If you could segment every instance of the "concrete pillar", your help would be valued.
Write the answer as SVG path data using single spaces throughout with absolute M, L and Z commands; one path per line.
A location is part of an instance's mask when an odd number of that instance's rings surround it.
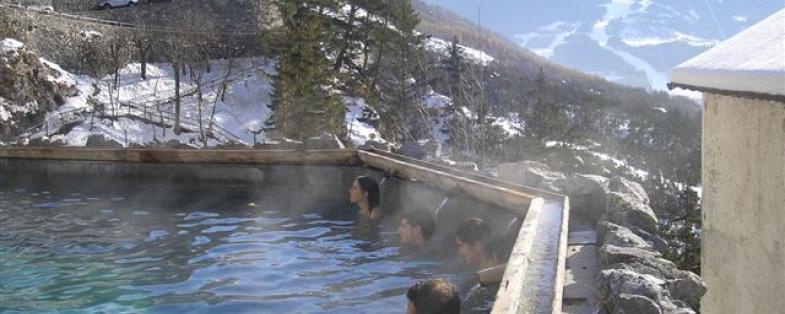
M 785 228 L 785 103 L 717 95 L 706 93 L 703 120 L 703 236 L 701 261 L 702 272 L 708 291 L 702 300 L 702 313 L 781 313 L 785 307 Z

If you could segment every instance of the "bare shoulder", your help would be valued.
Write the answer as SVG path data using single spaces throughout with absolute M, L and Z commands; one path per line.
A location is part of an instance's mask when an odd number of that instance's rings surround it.
M 375 207 L 371 212 L 369 219 L 376 221 L 380 220 L 384 216 L 384 212 L 381 208 L 377 207 Z

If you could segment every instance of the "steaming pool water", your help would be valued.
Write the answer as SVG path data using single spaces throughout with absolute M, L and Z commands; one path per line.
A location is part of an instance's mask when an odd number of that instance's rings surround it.
M 220 184 L 154 184 L 142 183 L 114 188 L 74 179 L 70 184 L 4 177 L 0 176 L 0 312 L 119 312 L 315 313 L 401 313 L 406 307 L 405 290 L 418 279 L 431 277 L 440 270 L 441 263 L 398 259 L 398 247 L 383 234 L 360 225 L 353 220 L 355 211 L 346 205 L 304 206 L 299 200 L 309 193 L 292 193 L 292 186 L 250 191 L 244 186 Z

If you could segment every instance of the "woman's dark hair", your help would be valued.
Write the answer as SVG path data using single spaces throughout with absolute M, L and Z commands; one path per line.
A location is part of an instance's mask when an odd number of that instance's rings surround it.
M 498 243 L 497 238 L 490 226 L 480 218 L 468 218 L 460 224 L 456 233 L 456 238 L 465 243 L 473 245 L 479 242 L 483 247 L 487 255 L 495 255 Z
M 365 176 L 360 176 L 356 178 L 357 183 L 363 191 L 368 193 L 368 197 L 369 208 L 372 212 L 374 208 L 379 206 L 380 200 L 380 193 L 379 186 L 375 179 L 371 177 Z
M 406 295 L 408 300 L 413 304 L 415 309 L 418 314 L 459 314 L 461 302 L 457 287 L 453 284 L 443 279 L 429 279 L 427 280 L 421 280 L 409 288 Z

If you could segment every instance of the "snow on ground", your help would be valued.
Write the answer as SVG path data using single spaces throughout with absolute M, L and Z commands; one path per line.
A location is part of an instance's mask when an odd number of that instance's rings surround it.
M 559 145 L 564 145 L 573 150 L 578 151 L 583 151 L 592 155 L 600 159 L 605 161 L 609 161 L 613 162 L 616 167 L 625 168 L 631 173 L 644 180 L 649 176 L 649 172 L 637 168 L 630 165 L 626 161 L 615 158 L 605 153 L 602 153 L 591 150 L 591 148 L 586 146 L 578 145 L 556 141 L 551 141 L 546 143 L 546 147 L 551 147 Z
M 529 47 L 528 45 L 531 40 L 542 40 L 547 37 L 552 38 L 548 44 L 538 45 L 542 47 L 535 48 L 529 48 L 539 55 L 550 59 L 553 56 L 555 49 L 565 43 L 567 38 L 575 34 L 580 28 L 582 24 L 580 23 L 567 23 L 562 21 L 558 21 L 540 28 L 538 31 L 520 35 L 516 35 L 515 38 L 519 40 L 521 46 Z
M 78 91 L 77 96 L 65 98 L 65 103 L 54 111 L 47 113 L 43 123 L 29 130 L 27 134 L 20 137 L 21 143 L 33 138 L 48 138 L 52 141 L 61 140 L 71 146 L 84 146 L 91 134 L 101 134 L 124 145 L 174 141 L 202 148 L 205 144 L 201 139 L 200 130 L 212 129 L 215 136 L 206 141 L 208 147 L 231 141 L 249 144 L 255 140 L 253 132 L 257 132 L 256 141 L 261 142 L 267 139 L 263 130 L 264 124 L 272 113 L 269 107 L 273 90 L 270 75 L 274 73 L 274 61 L 263 58 L 253 58 L 230 60 L 214 60 L 210 62 L 210 71 L 201 71 L 202 78 L 194 80 L 189 70 L 181 76 L 181 124 L 185 131 L 178 135 L 173 133 L 175 83 L 173 70 L 170 64 L 163 63 L 147 64 L 147 79 L 141 79 L 141 65 L 137 63 L 129 64 L 120 70 L 117 87 L 113 85 L 114 77 L 110 75 L 97 80 L 90 77 L 71 74 L 56 64 L 42 58 L 39 60 L 54 71 L 49 79 L 62 85 L 75 87 Z M 378 119 L 378 114 L 361 99 L 344 97 L 344 102 L 347 106 L 346 125 L 351 143 L 360 146 L 370 139 L 385 142 L 377 131 L 368 121 Z M 19 106 L 0 98 L 0 121 L 10 120 L 13 113 L 37 111 L 37 104 L 31 103 Z M 12 38 L 1 41 L 3 55 L 16 55 L 24 45 Z M 203 98 L 200 102 L 197 94 L 197 86 L 201 86 Z M 65 126 L 69 126 L 67 133 L 54 135 Z
M 493 124 L 502 128 L 506 135 L 510 137 L 520 135 L 523 127 L 523 123 L 519 118 L 518 113 L 510 113 L 506 116 L 500 117 L 496 117 Z
M 446 152 L 449 145 L 450 136 L 447 130 L 447 124 L 452 117 L 451 109 L 453 105 L 452 100 L 448 97 L 430 90 L 423 96 L 422 101 L 423 105 L 431 116 L 429 117 L 430 121 L 430 135 L 431 139 L 440 144 L 443 151 Z
M 0 97 L 0 122 L 4 122 L 10 119 L 11 117 L 11 113 L 6 110 L 6 106 L 10 107 L 10 105 L 4 98 Z
M 14 39 L 10 38 L 4 38 L 0 43 L 0 52 L 2 52 L 2 56 L 6 58 L 15 58 L 19 53 L 18 51 L 24 47 L 24 44 Z
M 449 97 L 437 93 L 430 89 L 423 98 L 423 103 L 425 108 L 432 109 L 446 109 L 452 106 L 452 101 Z
M 369 140 L 373 140 L 384 143 L 385 141 L 374 127 L 368 123 L 363 121 L 369 118 L 367 112 L 376 112 L 366 104 L 364 100 L 360 98 L 344 97 L 343 100 L 347 106 L 347 110 L 345 120 L 349 140 L 352 145 L 360 146 L 365 144 Z
M 487 65 L 495 60 L 495 58 L 480 50 L 465 46 L 460 45 L 458 46 L 462 48 L 464 56 L 473 62 L 482 65 Z M 435 37 L 431 37 L 426 40 L 425 45 L 426 49 L 427 49 L 445 56 L 449 56 L 449 49 L 451 45 L 451 42 Z
M 633 47 L 640 47 L 655 46 L 670 43 L 681 42 L 696 47 L 714 47 L 718 42 L 717 40 L 707 39 L 689 35 L 678 32 L 674 32 L 673 37 L 669 38 L 631 38 L 623 39 L 622 42 L 627 45 Z
M 660 107 L 653 107 L 652 109 L 656 111 L 658 111 L 662 113 L 666 113 L 668 112 L 666 108 Z
M 60 74 L 55 80 L 77 86 L 79 92 L 77 96 L 66 99 L 66 103 L 55 111 L 48 113 L 44 124 L 29 137 L 45 137 L 66 124 L 73 123 L 77 124 L 66 134 L 52 137 L 52 140 L 63 139 L 67 145 L 84 146 L 91 133 L 101 134 L 125 145 L 133 143 L 142 144 L 173 139 L 196 146 L 203 146 L 200 140 L 200 121 L 202 130 L 207 131 L 213 109 L 215 113 L 212 123 L 213 132 L 217 138 L 207 141 L 208 147 L 230 140 L 246 143 L 253 142 L 253 135 L 249 131 L 250 126 L 267 120 L 270 114 L 269 104 L 272 89 L 268 75 L 273 71 L 274 64 L 266 58 L 235 59 L 230 68 L 228 59 L 211 61 L 211 72 L 204 72 L 201 82 L 203 97 L 201 103 L 196 95 L 196 82 L 188 75 L 184 75 L 180 86 L 182 98 L 181 123 L 186 132 L 176 136 L 172 130 L 174 115 L 174 76 L 170 64 L 148 64 L 146 81 L 140 77 L 141 64 L 130 64 L 119 71 L 119 83 L 116 89 L 112 86 L 113 76 L 108 76 L 98 80 L 83 76 L 72 75 L 55 64 L 42 60 L 48 66 Z M 104 110 L 93 117 L 93 102 L 102 105 Z M 226 88 L 223 100 L 220 95 L 226 78 Z M 256 140 L 265 140 L 262 133 Z M 93 85 L 100 89 L 96 93 Z M 199 114 L 200 106 L 202 113 L 201 120 Z

